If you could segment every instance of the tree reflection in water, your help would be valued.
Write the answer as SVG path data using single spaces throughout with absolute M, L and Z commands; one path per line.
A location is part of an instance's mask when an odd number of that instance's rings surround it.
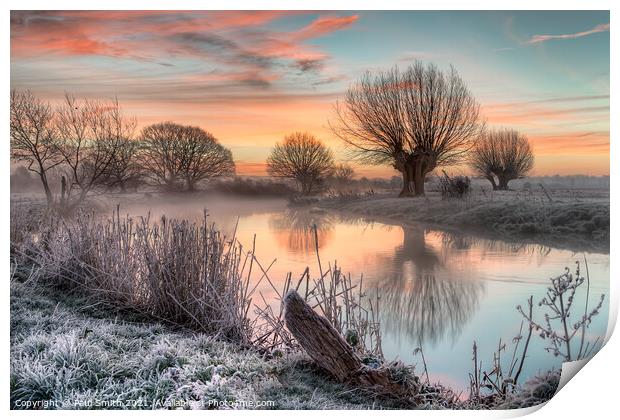
M 484 290 L 484 283 L 467 280 L 462 281 L 439 278 L 432 274 L 419 274 L 413 280 L 402 274 L 394 274 L 379 286 L 382 305 L 380 315 L 383 330 L 401 336 L 406 335 L 424 345 L 433 345 L 447 337 L 456 340 L 464 326 L 478 308 L 480 295 Z
M 483 239 L 461 234 L 426 229 L 419 225 L 383 227 L 389 229 L 403 229 L 402 244 L 378 253 L 366 253 L 363 243 L 350 244 L 343 255 L 335 256 L 346 259 L 347 253 L 354 252 L 365 261 L 358 267 L 345 267 L 345 270 L 357 270 L 358 274 L 364 274 L 372 286 L 366 290 L 371 294 L 379 293 L 381 300 L 380 314 L 383 332 L 428 346 L 436 344 L 445 339 L 456 340 L 465 326 L 476 312 L 485 290 L 485 283 L 481 279 L 478 268 L 494 255 L 514 254 L 529 255 L 537 258 L 540 264 L 552 250 L 548 247 Z M 315 243 L 313 225 L 317 226 L 319 249 L 328 246 L 340 224 L 357 225 L 362 229 L 372 225 L 366 220 L 305 209 L 292 209 L 272 215 L 269 221 L 269 227 L 279 244 L 295 254 L 314 255 Z M 326 258 L 335 257 L 329 254 Z
M 442 251 L 445 253 L 450 253 L 454 250 L 468 250 L 475 247 L 481 250 L 485 253 L 504 254 L 518 254 L 530 256 L 537 258 L 537 264 L 542 264 L 547 256 L 551 254 L 552 248 L 545 245 L 517 242 L 507 242 L 498 240 L 481 238 L 459 233 L 443 231 L 441 232 L 435 232 L 440 236 L 442 245 Z
M 418 226 L 403 227 L 404 236 L 403 245 L 395 250 L 392 258 L 387 258 L 380 263 L 376 286 L 381 298 L 382 305 L 380 313 L 383 330 L 401 337 L 405 335 L 422 344 L 435 344 L 445 337 L 457 338 L 463 327 L 478 308 L 479 299 L 484 290 L 484 283 L 470 278 L 455 278 L 449 269 L 450 255 L 436 250 L 427 243 L 425 229 Z
M 334 226 L 331 217 L 323 213 L 306 209 L 288 209 L 290 210 L 275 214 L 269 219 L 269 226 L 272 233 L 280 245 L 285 247 L 290 251 L 297 254 L 309 254 L 315 252 L 315 242 L 313 225 L 317 226 L 317 232 L 319 249 L 328 244 L 333 235 Z
M 411 262 L 415 267 L 417 274 L 430 273 L 434 273 L 436 269 L 443 267 L 444 265 L 436 251 L 431 247 L 427 245 L 426 238 L 426 233 L 425 229 L 419 226 L 408 226 L 402 228 L 404 234 L 403 241 L 403 245 L 395 250 L 394 257 L 392 263 L 395 266 L 405 266 L 405 262 Z
M 376 285 L 382 301 L 381 318 L 383 329 L 398 336 L 405 335 L 423 344 L 434 345 L 445 338 L 456 339 L 465 325 L 478 309 L 480 299 L 485 289 L 485 284 L 477 279 L 475 263 L 469 259 L 466 252 L 472 248 L 482 250 L 481 259 L 485 259 L 485 254 L 520 254 L 536 257 L 540 265 L 552 249 L 548 247 L 534 244 L 512 243 L 478 238 L 462 234 L 427 230 L 420 226 L 407 226 L 403 228 L 403 245 L 396 249 L 392 257 L 387 257 L 379 265 Z M 465 270 L 464 265 L 469 265 L 471 270 Z M 451 267 L 460 267 L 452 271 Z

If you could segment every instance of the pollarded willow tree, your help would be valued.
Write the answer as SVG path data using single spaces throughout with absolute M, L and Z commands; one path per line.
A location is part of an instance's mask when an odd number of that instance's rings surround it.
M 141 139 L 140 161 L 146 176 L 157 185 L 161 186 L 170 191 L 180 190 L 184 186 L 189 191 L 195 190 L 196 184 L 203 180 L 215 177 L 234 175 L 235 167 L 231 151 L 218 143 L 214 136 L 199 127 L 181 125 L 170 122 L 165 122 L 147 126 L 142 130 Z
M 471 153 L 470 164 L 477 173 L 490 181 L 494 190 L 507 190 L 509 181 L 524 177 L 534 167 L 534 157 L 532 149 L 527 137 L 514 129 L 501 129 L 499 130 L 491 130 L 483 134 L 477 142 Z
M 368 72 L 348 90 L 343 102 L 336 105 L 335 119 L 329 123 L 332 131 L 349 146 L 356 158 L 363 162 L 373 164 L 390 164 L 402 174 L 404 186 L 399 196 L 424 195 L 424 177 L 438 166 L 450 165 L 459 162 L 471 148 L 474 141 L 484 127 L 479 115 L 479 105 L 453 67 L 446 74 L 433 64 L 425 65 L 417 60 L 403 72 L 396 67 L 388 71 Z
M 296 181 L 304 195 L 311 194 L 320 184 L 324 180 L 332 174 L 334 169 L 334 160 L 332 152 L 319 140 L 309 133 L 296 132 L 286 136 L 282 143 L 276 143 L 267 160 L 267 170 L 270 175 L 292 179 Z

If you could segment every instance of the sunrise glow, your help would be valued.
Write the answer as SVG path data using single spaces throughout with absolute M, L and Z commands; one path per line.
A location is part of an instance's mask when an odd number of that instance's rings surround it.
M 574 174 L 609 175 L 609 12 L 393 12 L 203 11 L 193 12 L 107 11 L 15 12 L 11 13 L 11 88 L 28 89 L 49 101 L 58 101 L 66 91 L 81 97 L 117 98 L 127 113 L 137 116 L 139 126 L 164 121 L 198 125 L 214 134 L 221 143 L 232 150 L 239 175 L 265 175 L 265 160 L 273 144 L 292 131 L 309 131 L 330 145 L 339 159 L 347 159 L 343 144 L 328 130 L 335 103 L 365 70 L 405 66 L 417 58 L 446 68 L 453 64 L 481 104 L 488 125 L 512 127 L 526 134 L 533 144 L 536 160 L 533 175 Z M 356 167 L 358 175 L 389 176 L 398 174 L 391 167 Z

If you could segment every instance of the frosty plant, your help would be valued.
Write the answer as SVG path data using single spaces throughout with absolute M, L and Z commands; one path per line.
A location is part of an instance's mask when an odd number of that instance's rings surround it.
M 598 314 L 603 303 L 604 294 L 594 309 L 589 309 L 590 286 L 587 261 L 585 260 L 586 276 L 581 276 L 580 262 L 576 261 L 576 269 L 573 274 L 568 267 L 562 275 L 551 279 L 551 285 L 538 305 L 548 307 L 543 324 L 533 320 L 533 295 L 529 298 L 525 309 L 520 305 L 516 307 L 524 319 L 518 334 L 513 339 L 514 346 L 507 370 L 503 368 L 506 350 L 506 344 L 500 340 L 497 349 L 493 355 L 492 369 L 484 371 L 478 355 L 478 348 L 475 341 L 473 345 L 473 359 L 474 371 L 470 375 L 470 399 L 482 404 L 493 406 L 515 390 L 522 371 L 533 332 L 538 333 L 542 339 L 548 339 L 550 343 L 545 349 L 557 357 L 560 356 L 566 361 L 578 360 L 587 357 L 596 345 L 598 340 L 591 344 L 585 341 L 586 330 L 591 323 L 593 317 Z M 578 288 L 586 282 L 586 293 L 584 309 L 576 322 L 571 316 L 575 296 Z M 518 358 L 519 346 L 523 339 L 524 341 Z M 524 332 L 524 324 L 529 326 Z M 485 394 L 483 390 L 491 391 Z
M 592 310 L 588 308 L 590 289 L 587 259 L 585 263 L 586 271 L 586 277 L 581 276 L 580 263 L 576 261 L 576 269 L 574 275 L 567 266 L 565 273 L 557 277 L 551 279 L 551 285 L 548 289 L 546 296 L 539 302 L 539 306 L 544 306 L 550 311 L 544 314 L 544 323 L 539 323 L 533 320 L 532 313 L 526 314 L 520 305 L 516 308 L 542 339 L 548 339 L 550 343 L 546 350 L 553 353 L 556 357 L 561 356 L 566 361 L 578 360 L 588 356 L 597 343 L 598 339 L 592 344 L 585 342 L 585 334 L 594 316 L 598 314 L 603 302 L 605 295 L 601 295 L 600 301 Z M 576 290 L 585 282 L 587 286 L 584 310 L 579 319 L 575 321 L 571 316 Z M 577 343 L 573 338 L 579 339 Z

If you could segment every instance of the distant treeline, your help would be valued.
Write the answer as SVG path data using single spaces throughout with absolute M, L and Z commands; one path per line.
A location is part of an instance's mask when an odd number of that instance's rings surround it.
M 399 197 L 423 196 L 428 182 L 431 189 L 460 184 L 466 193 L 471 181 L 468 177 L 447 175 L 443 168 L 467 167 L 474 176 L 491 184 L 492 190 L 521 189 L 540 183 L 550 188 L 609 188 L 609 177 L 528 177 L 534 168 L 534 152 L 526 134 L 507 127 L 487 127 L 478 102 L 454 68 L 442 72 L 435 64 L 416 62 L 403 70 L 397 68 L 366 73 L 347 90 L 328 122 L 332 135 L 341 140 L 348 152 L 347 160 L 337 163 L 334 153 L 326 143 L 309 132 L 297 131 L 288 134 L 274 144 L 265 162 L 267 173 L 280 181 L 254 182 L 235 178 L 236 168 L 231 150 L 220 143 L 214 135 L 200 127 L 165 121 L 137 129 L 137 118 L 124 114 L 117 100 L 79 100 L 67 94 L 63 103 L 57 106 L 40 99 L 30 92 L 11 91 L 10 113 L 11 157 L 14 162 L 20 162 L 37 175 L 47 199 L 47 203 L 68 211 L 75 208 L 91 193 L 116 191 L 130 192 L 146 186 L 166 191 L 194 191 L 222 178 L 226 181 L 211 187 L 238 193 L 280 195 L 288 194 L 290 185 L 303 196 L 319 193 L 400 188 Z M 387 179 L 357 178 L 350 163 L 353 159 L 360 165 L 379 165 L 392 168 L 401 175 Z M 22 172 L 12 185 L 15 191 L 32 185 L 31 178 Z
M 247 195 L 289 196 L 297 192 L 294 184 L 285 180 L 268 177 L 240 175 L 226 179 L 213 180 L 208 189 L 218 192 Z M 521 190 L 529 187 L 536 188 L 541 184 L 554 189 L 561 188 L 566 189 L 597 188 L 606 189 L 610 187 L 610 175 L 597 176 L 583 175 L 570 175 L 566 176 L 554 175 L 550 176 L 529 177 L 513 181 L 512 188 Z M 402 179 L 399 175 L 390 177 L 364 177 L 348 180 L 346 186 L 336 186 L 340 189 L 359 190 L 399 190 L 402 186 Z M 38 176 L 23 166 L 16 166 L 11 170 L 10 179 L 11 191 L 16 193 L 33 192 L 43 192 Z M 54 186 L 60 186 L 60 179 L 58 175 L 58 180 L 50 183 Z M 331 182 L 326 188 L 334 187 L 335 182 Z M 427 180 L 432 182 L 432 176 Z M 53 174 L 50 180 L 54 180 Z

